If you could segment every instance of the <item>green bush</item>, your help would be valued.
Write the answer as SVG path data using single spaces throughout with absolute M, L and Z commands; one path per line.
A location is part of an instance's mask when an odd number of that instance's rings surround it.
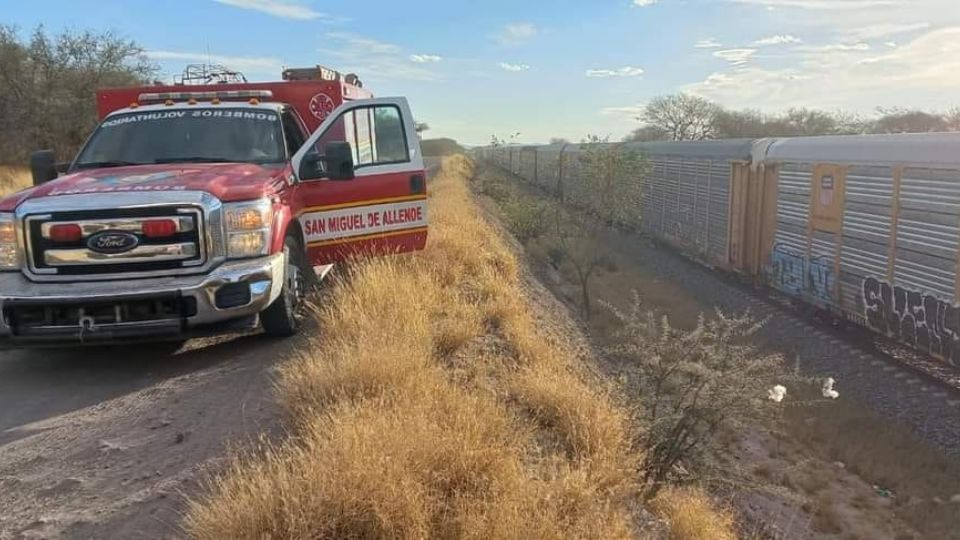
M 522 198 L 517 198 L 513 200 L 505 201 L 501 206 L 506 218 L 508 227 L 517 239 L 524 244 L 545 234 L 548 228 L 547 211 L 547 206 L 530 199 Z

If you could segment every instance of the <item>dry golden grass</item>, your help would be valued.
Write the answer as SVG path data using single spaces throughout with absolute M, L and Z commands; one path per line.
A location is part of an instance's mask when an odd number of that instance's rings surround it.
M 653 501 L 653 510 L 667 520 L 669 525 L 668 536 L 671 540 L 735 540 L 737 537 L 734 531 L 734 519 L 730 513 L 717 508 L 706 494 L 696 488 L 666 488 Z
M 359 261 L 334 286 L 318 315 L 323 331 L 309 351 L 284 367 L 276 386 L 293 419 L 291 439 L 235 459 L 203 499 L 192 501 L 185 522 L 186 531 L 196 538 L 625 538 L 638 535 L 633 519 L 639 458 L 631 448 L 629 417 L 606 388 L 559 339 L 541 331 L 522 292 L 517 260 L 475 207 L 465 181 L 472 173 L 470 162 L 459 156 L 447 159 L 431 187 L 431 234 L 428 249 L 417 255 Z
M 10 193 L 29 187 L 32 183 L 31 177 L 29 169 L 25 167 L 9 166 L 0 165 L 0 196 L 4 196 Z

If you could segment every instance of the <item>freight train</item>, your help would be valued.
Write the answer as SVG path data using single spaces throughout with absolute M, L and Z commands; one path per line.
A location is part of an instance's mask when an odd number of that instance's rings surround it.
M 696 260 L 721 270 L 738 273 L 803 303 L 871 329 L 956 366 L 960 364 L 960 282 L 957 270 L 960 254 L 960 132 L 688 142 L 624 143 L 619 150 L 643 153 L 649 162 L 644 179 L 637 224 L 645 233 L 671 245 Z M 496 163 L 525 180 L 553 190 L 579 182 L 581 144 L 556 144 L 541 146 L 502 146 L 477 149 L 478 156 Z

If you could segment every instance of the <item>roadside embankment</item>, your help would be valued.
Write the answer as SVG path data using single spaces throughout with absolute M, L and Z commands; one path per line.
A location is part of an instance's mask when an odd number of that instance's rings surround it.
M 467 158 L 448 158 L 431 186 L 429 246 L 422 254 L 357 262 L 333 285 L 317 312 L 322 330 L 299 360 L 286 364 L 277 382 L 278 395 L 291 415 L 290 436 L 284 443 L 241 455 L 218 477 L 207 496 L 193 502 L 184 523 L 189 534 L 199 538 L 421 538 L 425 537 L 622 538 L 643 534 L 636 480 L 642 460 L 631 444 L 636 426 L 611 387 L 595 374 L 565 330 L 557 329 L 531 306 L 516 258 L 499 235 L 480 215 L 466 185 L 473 168 Z
M 31 184 L 30 171 L 26 167 L 10 166 L 0 165 L 0 196 L 14 192 L 30 186 Z

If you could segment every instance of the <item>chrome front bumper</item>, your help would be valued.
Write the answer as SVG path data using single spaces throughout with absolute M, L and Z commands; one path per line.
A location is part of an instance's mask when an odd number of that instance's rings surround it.
M 22 273 L 0 273 L 0 348 L 12 348 L 51 345 L 106 343 L 163 339 L 180 339 L 197 335 L 209 335 L 247 328 L 256 323 L 256 315 L 272 303 L 281 293 L 284 270 L 283 253 L 257 259 L 226 262 L 205 275 L 72 283 L 38 283 L 30 281 Z M 19 327 L 13 310 L 20 308 L 41 309 L 63 305 L 76 309 L 89 305 L 122 305 L 126 302 L 148 302 L 154 299 L 175 299 L 178 305 L 190 305 L 190 311 L 179 317 L 168 316 L 152 320 L 125 321 L 118 315 L 119 321 L 92 324 L 90 318 L 76 324 L 31 325 L 28 329 Z M 217 308 L 217 291 L 227 284 L 245 284 L 249 289 L 249 301 L 233 307 Z

